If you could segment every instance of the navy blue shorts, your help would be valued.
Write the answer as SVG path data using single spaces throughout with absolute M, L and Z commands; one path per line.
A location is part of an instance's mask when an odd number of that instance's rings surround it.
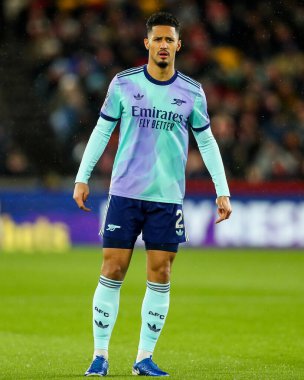
M 104 247 L 111 241 L 112 247 L 123 248 L 133 248 L 137 238 L 141 233 L 147 249 L 158 249 L 172 251 L 177 251 L 178 244 L 187 241 L 186 237 L 182 205 L 133 199 L 114 195 L 110 195 L 106 209 L 101 233 L 104 239 Z M 123 242 L 122 246 L 119 242 Z

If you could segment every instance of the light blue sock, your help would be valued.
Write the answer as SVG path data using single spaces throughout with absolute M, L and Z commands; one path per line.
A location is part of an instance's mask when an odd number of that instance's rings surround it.
M 109 342 L 113 328 L 115 324 L 118 312 L 120 295 L 120 289 L 123 281 L 112 280 L 100 275 L 99 283 L 96 289 L 93 300 L 93 325 L 94 345 L 95 349 L 108 350 Z
M 165 284 L 161 284 L 147 281 L 147 287 L 145 295 L 142 306 L 142 324 L 141 329 L 139 346 L 139 350 L 142 351 L 153 353 L 156 344 L 161 332 L 164 325 L 167 314 L 169 309 L 170 289 L 170 283 Z

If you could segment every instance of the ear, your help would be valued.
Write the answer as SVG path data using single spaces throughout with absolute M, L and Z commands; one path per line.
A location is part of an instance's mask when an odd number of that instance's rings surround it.
M 182 45 L 181 40 L 178 40 L 177 47 L 176 51 L 178 52 L 181 48 Z
M 146 49 L 149 50 L 149 42 L 148 38 L 145 38 L 144 40 L 144 44 Z

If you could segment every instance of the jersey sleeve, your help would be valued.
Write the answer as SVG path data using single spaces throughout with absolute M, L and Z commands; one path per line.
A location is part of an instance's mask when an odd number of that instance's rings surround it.
M 189 118 L 189 122 L 203 160 L 210 174 L 214 184 L 217 196 L 230 196 L 230 194 L 220 151 L 217 143 L 212 133 L 210 126 L 210 121 L 207 109 L 207 103 L 205 95 L 201 88 L 195 99 L 192 112 Z
M 206 167 L 210 174 L 215 187 L 216 192 L 217 196 L 230 196 L 230 193 L 226 177 L 223 163 L 219 148 L 210 128 L 198 132 L 194 130 L 193 133 L 198 145 L 199 150 Z
M 198 132 L 205 130 L 210 127 L 210 121 L 209 116 L 207 110 L 207 104 L 205 95 L 203 89 L 200 87 L 199 93 L 197 94 L 195 99 L 194 102 L 192 111 L 189 117 L 188 121 L 192 130 Z
M 100 116 L 106 120 L 109 121 L 117 121 L 120 119 L 122 112 L 122 103 L 120 85 L 117 76 L 115 76 L 111 82 L 109 86 L 107 94 L 103 104 L 100 111 Z
M 89 179 L 94 168 L 97 162 L 101 156 L 105 149 L 107 145 L 113 131 L 118 121 L 110 121 L 100 117 L 91 135 L 84 152 L 78 172 L 74 183 L 80 182 L 84 183 L 88 183 Z

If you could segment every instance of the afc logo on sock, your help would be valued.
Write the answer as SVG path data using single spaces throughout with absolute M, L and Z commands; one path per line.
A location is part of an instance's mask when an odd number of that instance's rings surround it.
M 102 314 L 106 317 L 109 317 L 109 313 L 105 312 L 97 307 L 96 305 L 94 309 L 96 310 L 94 311 L 98 311 L 97 312 Z
M 162 315 L 156 312 L 154 313 L 153 311 L 149 311 L 149 315 L 152 315 L 158 317 L 163 320 L 164 318 L 165 320 L 165 315 Z

